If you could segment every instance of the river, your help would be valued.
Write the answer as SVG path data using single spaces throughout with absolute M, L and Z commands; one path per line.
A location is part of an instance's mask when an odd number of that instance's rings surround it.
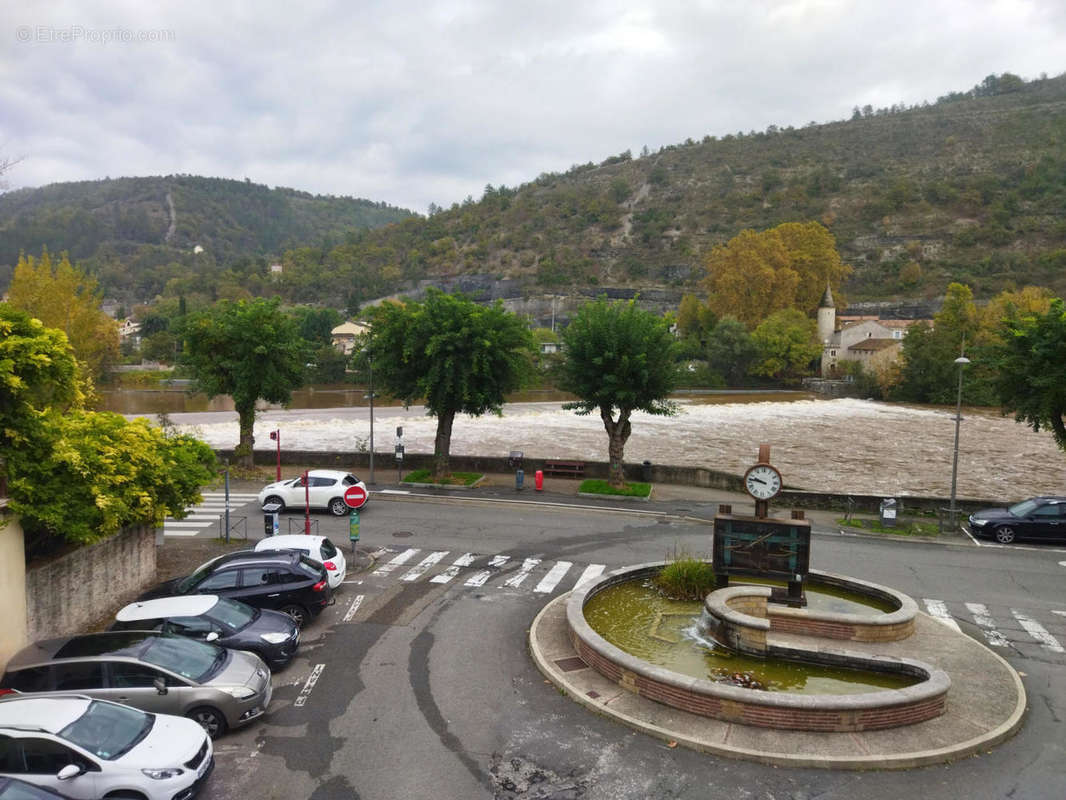
M 815 490 L 890 495 L 950 495 L 955 409 L 891 404 L 855 399 L 818 399 L 803 393 L 724 393 L 681 395 L 678 415 L 664 418 L 636 412 L 625 452 L 627 461 L 706 467 L 740 474 L 754 461 L 760 443 L 770 443 L 772 460 L 781 470 L 787 485 Z M 958 497 L 1015 500 L 1038 494 L 1066 494 L 1066 457 L 1047 432 L 1036 433 L 991 409 L 965 407 L 961 424 L 957 491 Z M 607 439 L 599 416 L 580 416 L 561 408 L 561 399 L 508 402 L 502 416 L 457 417 L 453 429 L 451 453 L 503 456 L 516 449 L 529 457 L 607 460 Z M 256 447 L 269 448 L 269 430 L 280 429 L 284 449 L 346 451 L 367 449 L 370 431 L 369 411 L 363 404 L 362 390 L 347 388 L 347 397 L 319 390 L 292 409 L 269 408 L 261 411 L 255 427 Z M 375 411 L 375 449 L 390 466 L 396 426 L 402 426 L 408 453 L 432 453 L 436 419 L 425 415 L 423 407 L 378 406 Z M 216 448 L 232 448 L 238 441 L 237 415 L 230 410 L 168 411 L 170 421 L 182 431 L 195 434 Z M 108 406 L 132 416 L 134 412 L 110 402 Z

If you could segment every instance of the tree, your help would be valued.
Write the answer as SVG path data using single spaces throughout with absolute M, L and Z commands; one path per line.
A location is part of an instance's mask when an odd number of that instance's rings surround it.
M 752 339 L 759 352 L 758 360 L 752 369 L 753 373 L 792 383 L 808 371 L 810 363 L 821 354 L 822 347 L 816 337 L 816 322 L 797 309 L 786 309 L 775 313 L 765 319 L 753 332 Z
M 998 372 L 997 389 L 1004 413 L 1013 413 L 1018 422 L 1024 421 L 1035 431 L 1050 428 L 1060 449 L 1066 451 L 1066 309 L 1062 299 L 1055 298 L 1046 313 L 1011 317 L 1006 320 L 1003 341 L 996 352 Z
M 828 283 L 837 295 L 842 281 L 852 270 L 841 260 L 831 233 L 818 222 L 783 224 L 763 232 L 744 230 L 726 244 L 714 247 L 706 263 L 708 274 L 706 285 L 709 293 L 708 307 L 717 314 L 734 316 L 751 329 L 775 311 L 794 307 L 808 314 L 816 309 Z
M 370 313 L 371 330 L 368 342 L 368 355 L 373 358 L 374 378 L 383 391 L 408 403 L 423 398 L 427 413 L 438 418 L 434 449 L 434 475 L 439 480 L 448 474 L 452 427 L 457 412 L 479 417 L 488 412 L 500 415 L 506 394 L 518 388 L 528 371 L 534 341 L 522 318 L 505 310 L 500 302 L 484 307 L 465 297 L 429 289 L 424 300 L 381 304 Z
M 20 255 L 8 293 L 8 300 L 11 305 L 41 320 L 46 327 L 61 330 L 67 337 L 78 360 L 84 364 L 88 375 L 98 381 L 105 378 L 109 369 L 119 359 L 119 340 L 117 327 L 112 319 L 100 309 L 101 298 L 97 290 L 97 282 L 72 265 L 65 252 L 55 264 L 45 247 L 39 260 L 31 256 Z
M 190 371 L 194 381 L 194 388 L 210 397 L 227 394 L 232 397 L 239 419 L 239 444 L 233 453 L 240 464 L 248 468 L 253 466 L 254 425 L 257 400 L 263 399 L 273 403 L 289 404 L 293 390 L 303 385 L 307 360 L 306 347 L 293 318 L 280 311 L 278 299 L 232 302 L 222 301 L 211 309 L 190 314 L 177 323 L 184 342 L 180 360 Z
M 734 317 L 727 316 L 722 318 L 710 333 L 707 346 L 707 359 L 710 368 L 725 379 L 727 386 L 737 386 L 743 384 L 748 375 L 749 370 L 758 355 L 758 349 L 746 327 Z
M 577 396 L 581 400 L 563 405 L 583 415 L 598 411 L 609 439 L 609 484 L 617 489 L 624 486 L 623 456 L 625 444 L 631 433 L 631 415 L 636 410 L 655 415 L 674 415 L 677 407 L 667 398 L 678 382 L 677 353 L 678 345 L 662 319 L 637 307 L 634 301 L 609 303 L 605 298 L 584 305 L 562 335 L 566 356 L 560 372 L 560 388 Z

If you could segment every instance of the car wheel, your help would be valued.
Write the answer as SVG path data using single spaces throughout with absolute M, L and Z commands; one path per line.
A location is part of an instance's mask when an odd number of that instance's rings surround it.
M 328 509 L 334 516 L 342 516 L 347 515 L 350 510 L 343 498 L 333 498 L 328 505 Z
M 217 709 L 204 706 L 195 708 L 187 713 L 186 717 L 200 724 L 211 739 L 215 739 L 223 734 L 227 727 L 225 718 Z
M 267 496 L 262 505 L 265 506 L 269 504 L 276 504 L 280 506 L 278 513 L 285 511 L 285 504 L 281 497 L 275 495 Z
M 996 541 L 1002 544 L 1009 544 L 1015 541 L 1016 535 L 1012 527 L 1007 526 L 1003 526 L 996 529 L 995 536 Z
M 291 617 L 298 627 L 302 628 L 307 620 L 307 612 L 300 604 L 289 604 L 280 608 L 279 610 Z
M 105 800 L 147 800 L 144 795 L 136 792 L 122 791 L 106 794 L 105 796 Z

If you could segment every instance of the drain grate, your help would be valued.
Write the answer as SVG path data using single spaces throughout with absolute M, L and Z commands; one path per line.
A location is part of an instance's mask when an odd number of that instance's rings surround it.
M 569 657 L 555 660 L 555 663 L 562 671 L 567 672 L 587 668 L 586 663 L 579 657 Z
M 413 532 L 409 531 L 396 531 L 391 534 L 395 538 L 407 538 L 413 536 Z

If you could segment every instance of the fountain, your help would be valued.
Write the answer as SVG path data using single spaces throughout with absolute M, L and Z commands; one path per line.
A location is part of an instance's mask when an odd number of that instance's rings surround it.
M 922 615 L 913 599 L 891 588 L 855 578 L 809 569 L 810 525 L 798 511 L 789 520 L 770 517 L 768 504 L 782 486 L 780 474 L 769 462 L 769 446 L 762 445 L 758 462 L 745 474 L 745 484 L 755 501 L 755 516 L 739 516 L 723 505 L 714 520 L 713 565 L 716 584 L 701 603 L 685 604 L 660 598 L 649 583 L 667 561 L 622 568 L 583 585 L 544 608 L 531 630 L 532 651 L 542 671 L 581 702 L 667 739 L 661 720 L 674 718 L 654 709 L 656 704 L 717 722 L 717 728 L 686 721 L 691 747 L 769 761 L 816 766 L 906 766 L 943 761 L 1002 740 L 1019 727 L 1026 699 L 1017 674 L 1005 662 L 969 638 L 946 629 Z M 936 721 L 949 711 L 948 696 L 972 705 L 994 695 L 1005 701 L 987 713 L 987 729 L 976 736 L 970 728 L 957 747 L 943 747 L 945 724 Z M 911 753 L 890 730 L 904 726 L 923 730 L 939 746 L 921 754 Z M 860 754 L 826 756 L 824 744 L 812 746 L 809 732 L 853 737 L 839 741 L 842 752 L 861 740 Z M 783 736 L 796 735 L 793 754 L 763 753 L 756 730 L 768 730 L 777 751 Z M 627 691 L 601 702 L 611 684 Z M 890 757 L 870 756 L 878 745 L 894 752 Z M 954 686 L 950 671 L 963 675 L 962 685 Z M 726 743 L 740 738 L 748 742 L 742 749 Z M 633 715 L 634 703 L 642 703 L 640 715 Z M 909 732 L 905 741 L 921 740 Z M 624 702 L 627 693 L 640 699 Z

